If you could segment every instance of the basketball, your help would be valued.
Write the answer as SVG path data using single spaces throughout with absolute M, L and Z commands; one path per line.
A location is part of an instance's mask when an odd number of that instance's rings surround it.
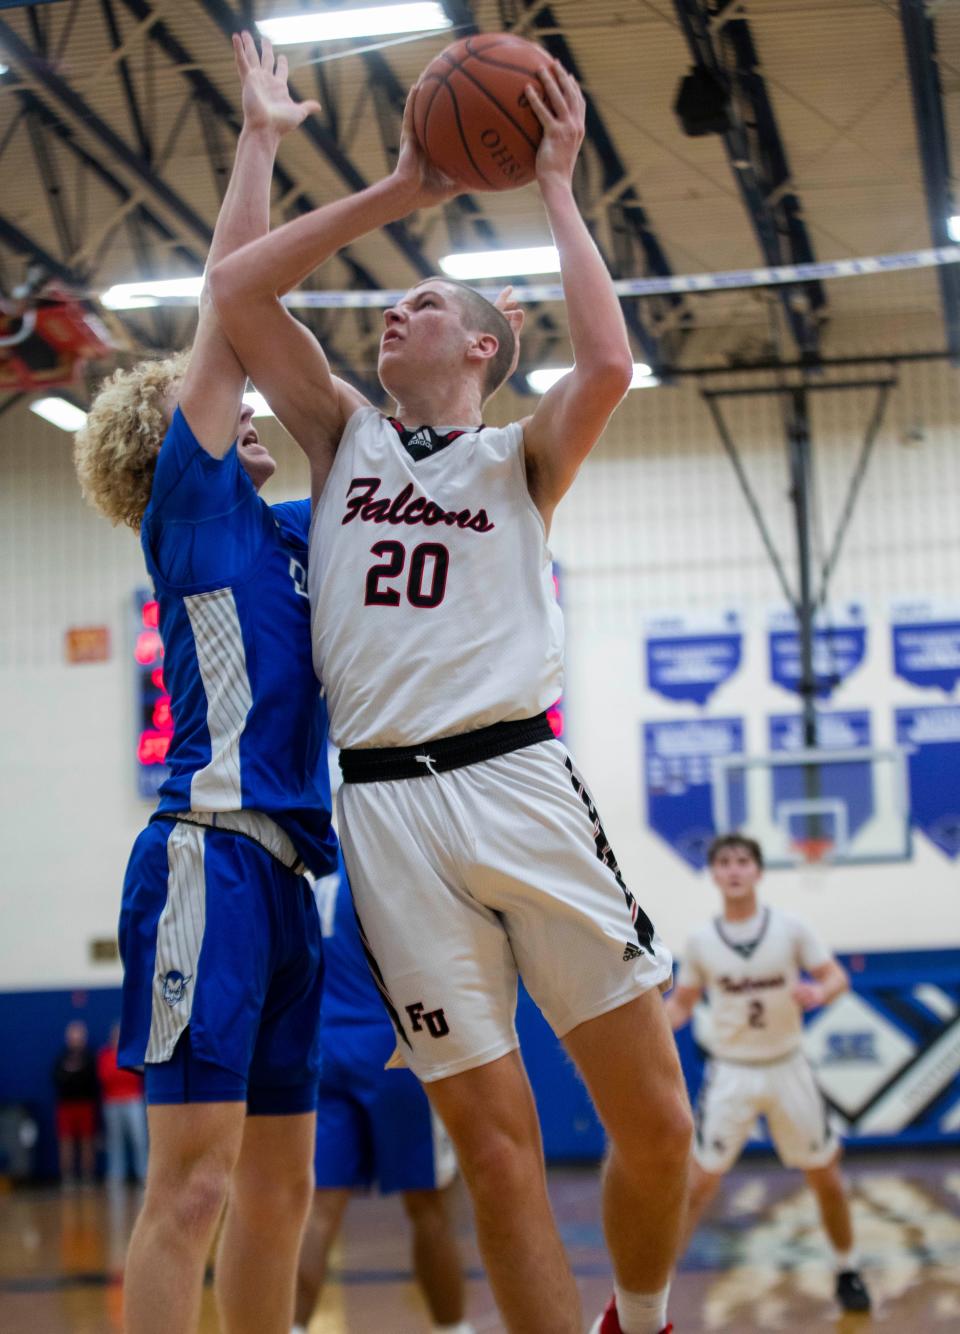
M 507 190 L 526 184 L 534 179 L 536 155 L 543 129 L 525 95 L 525 86 L 550 64 L 550 56 L 532 41 L 507 34 L 486 34 L 467 37 L 447 47 L 426 68 L 417 89 L 414 104 L 414 124 L 416 136 L 430 160 L 442 173 L 474 190 Z

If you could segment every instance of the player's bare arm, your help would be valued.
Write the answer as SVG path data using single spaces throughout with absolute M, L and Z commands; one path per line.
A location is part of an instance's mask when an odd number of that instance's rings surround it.
M 620 305 L 608 271 L 578 211 L 572 188 L 573 172 L 585 128 L 585 101 L 576 80 L 555 60 L 550 70 L 541 73 L 542 92 L 532 83 L 525 91 L 545 131 L 537 156 L 537 180 L 559 256 L 575 366 L 545 394 L 523 428 L 529 487 L 533 498 L 548 524 L 554 507 L 563 496 L 629 386 L 632 375 L 632 355 Z
M 233 37 L 235 62 L 242 89 L 243 125 L 238 143 L 234 167 L 217 221 L 206 269 L 269 230 L 269 184 L 278 147 L 283 135 L 298 126 L 316 103 L 294 104 L 287 89 L 287 63 L 284 55 L 275 61 L 270 43 L 265 38 L 259 55 L 249 33 Z M 223 457 L 236 437 L 246 375 L 218 322 L 207 282 L 201 295 L 198 328 L 178 400 L 196 439 L 215 457 Z
M 447 200 L 463 189 L 438 173 L 426 159 L 413 136 L 413 91 L 406 104 L 397 166 L 389 176 L 365 189 L 286 224 L 215 266 L 210 273 L 211 292 L 224 328 L 238 356 L 277 415 L 310 458 L 315 497 L 321 489 L 347 419 L 368 400 L 332 375 L 320 343 L 281 304 L 281 296 L 298 285 L 306 276 L 348 244 L 418 210 Z
M 702 988 L 694 986 L 683 986 L 677 985 L 673 989 L 664 1002 L 667 1016 L 673 1030 L 678 1030 L 690 1021 L 694 1009 L 702 994 Z
M 810 975 L 813 981 L 799 981 L 792 991 L 793 999 L 806 1011 L 825 1006 L 850 988 L 849 975 L 840 963 L 832 959 L 810 970 Z

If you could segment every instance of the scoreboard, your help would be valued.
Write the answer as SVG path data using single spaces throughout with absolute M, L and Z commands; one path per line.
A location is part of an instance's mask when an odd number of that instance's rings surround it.
M 138 791 L 143 798 L 154 798 L 169 773 L 165 758 L 173 735 L 173 721 L 170 699 L 163 679 L 164 651 L 158 625 L 158 604 L 150 591 L 139 588 L 134 594 L 133 656 L 135 669 L 136 713 L 135 759 Z

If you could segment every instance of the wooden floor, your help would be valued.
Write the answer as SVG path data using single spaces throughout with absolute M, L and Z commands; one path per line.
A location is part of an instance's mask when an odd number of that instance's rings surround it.
M 812 1201 L 795 1177 L 766 1162 L 752 1161 L 737 1168 L 683 1263 L 674 1286 L 671 1315 L 679 1334 L 703 1331 L 866 1334 L 872 1330 L 912 1334 L 960 1330 L 960 1160 L 937 1154 L 928 1156 L 860 1157 L 847 1164 L 865 1273 L 876 1304 L 872 1316 L 843 1316 L 833 1305 L 831 1276 Z M 4 1334 L 100 1334 L 121 1330 L 121 1278 L 125 1245 L 137 1206 L 134 1192 L 113 1200 L 101 1189 L 69 1195 L 50 1189 L 0 1195 L 0 1331 Z M 405 1229 L 397 1201 L 362 1198 L 353 1203 L 334 1265 L 334 1279 L 311 1326 L 311 1334 L 424 1334 L 430 1328 L 410 1276 Z M 552 1200 L 583 1296 L 586 1321 L 600 1309 L 609 1293 L 609 1272 L 599 1226 L 597 1173 L 587 1169 L 551 1170 Z M 457 1217 L 469 1274 L 469 1314 L 480 1334 L 501 1330 L 475 1249 L 468 1203 L 460 1196 Z M 210 1290 L 204 1298 L 203 1334 L 218 1330 Z

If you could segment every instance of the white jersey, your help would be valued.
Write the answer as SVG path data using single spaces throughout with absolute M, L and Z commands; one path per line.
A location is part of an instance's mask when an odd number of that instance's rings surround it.
M 714 1058 L 746 1063 L 773 1061 L 794 1052 L 800 1045 L 802 1030 L 802 1010 L 790 994 L 803 969 L 808 971 L 829 961 L 831 954 L 806 925 L 790 915 L 766 906 L 755 918 L 755 925 L 748 939 L 730 933 L 736 925 L 717 918 L 692 933 L 677 976 L 678 985 L 703 988 L 709 996 L 709 1047 Z
M 563 630 L 543 521 L 527 490 L 521 424 L 468 430 L 448 441 L 423 429 L 405 443 L 399 428 L 373 408 L 361 408 L 350 417 L 312 521 L 308 581 L 312 615 L 314 666 L 327 694 L 332 741 L 341 748 L 413 745 L 502 722 L 537 716 L 561 695 Z

